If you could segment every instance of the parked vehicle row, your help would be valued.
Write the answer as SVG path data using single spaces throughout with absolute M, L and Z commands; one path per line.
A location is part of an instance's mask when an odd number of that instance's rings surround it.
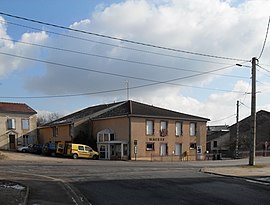
M 98 159 L 99 157 L 99 153 L 94 150 L 89 146 L 88 145 L 71 143 L 57 142 L 59 143 L 47 143 L 43 145 L 41 144 L 31 144 L 27 146 L 18 147 L 16 151 L 22 152 L 26 152 L 38 154 L 42 154 L 48 156 L 59 156 L 72 157 L 73 159 L 82 158 Z

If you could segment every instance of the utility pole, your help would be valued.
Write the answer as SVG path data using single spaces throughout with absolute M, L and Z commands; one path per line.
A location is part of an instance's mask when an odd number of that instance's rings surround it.
M 249 165 L 251 166 L 255 165 L 255 161 L 256 143 L 256 65 L 257 59 L 258 58 L 254 57 L 252 59 L 252 86 L 251 109 L 251 124 L 250 129 L 251 127 L 250 145 L 249 161 Z
M 235 154 L 235 158 L 238 159 L 239 157 L 239 101 L 238 99 L 236 106 L 237 104 L 237 108 L 236 121 L 236 141 Z

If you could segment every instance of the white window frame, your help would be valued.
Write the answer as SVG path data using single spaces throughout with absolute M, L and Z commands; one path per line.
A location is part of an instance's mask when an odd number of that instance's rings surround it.
M 168 122 L 166 121 L 160 121 L 160 136 L 162 136 L 163 137 L 168 135 Z
M 177 137 L 184 135 L 183 134 L 183 123 L 181 122 L 176 122 L 175 127 L 176 138 Z
M 16 128 L 16 120 L 13 118 L 8 118 L 7 121 L 7 129 L 10 130 L 15 130 Z
M 29 119 L 22 119 L 22 130 L 29 130 L 30 128 L 30 123 Z
M 146 135 L 154 135 L 154 121 L 152 120 L 146 120 Z
M 189 131 L 190 136 L 196 136 L 196 123 L 195 122 L 191 122 L 190 125 L 190 133 Z

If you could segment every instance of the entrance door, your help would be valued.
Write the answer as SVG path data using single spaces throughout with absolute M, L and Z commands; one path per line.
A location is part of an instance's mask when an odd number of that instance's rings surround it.
M 101 144 L 99 147 L 100 160 L 101 159 L 108 159 L 108 147 L 107 146 L 109 145 L 105 144 L 107 145 Z
M 161 144 L 160 147 L 160 155 L 163 156 L 167 154 L 167 144 Z
M 175 144 L 175 155 L 180 156 L 182 153 L 182 144 Z
M 15 148 L 15 135 L 9 135 L 9 146 L 10 150 L 14 150 Z

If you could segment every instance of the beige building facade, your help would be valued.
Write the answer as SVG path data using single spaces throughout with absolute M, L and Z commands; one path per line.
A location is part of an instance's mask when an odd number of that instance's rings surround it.
M 22 103 L 12 103 L 0 102 L 0 149 L 9 150 L 14 150 L 18 147 L 23 146 L 27 146 L 28 144 L 32 144 L 37 143 L 37 122 L 36 111 L 35 111 L 27 105 Z
M 121 102 L 90 107 L 55 121 L 39 128 L 39 139 L 42 143 L 63 141 L 66 142 L 78 142 L 89 145 L 97 149 L 100 154 L 100 159 L 120 159 L 124 160 L 129 159 L 136 160 L 172 156 L 181 159 L 195 160 L 203 159 L 206 149 L 206 124 L 208 119 L 196 116 L 181 113 L 129 100 Z

